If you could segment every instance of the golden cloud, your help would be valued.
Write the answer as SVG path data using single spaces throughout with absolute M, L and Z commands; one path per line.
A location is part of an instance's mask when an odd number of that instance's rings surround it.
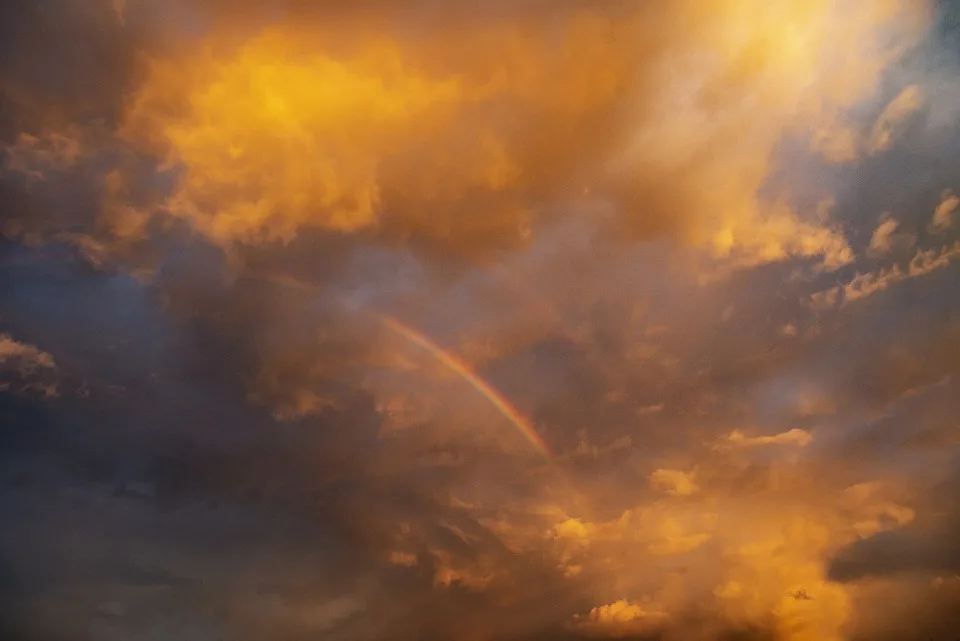
M 659 469 L 653 472 L 650 479 L 652 486 L 668 494 L 679 496 L 689 496 L 694 494 L 699 491 L 699 487 L 696 482 L 696 471 L 686 472 L 681 470 Z
M 724 442 L 729 445 L 741 447 L 746 447 L 766 445 L 790 445 L 799 447 L 803 447 L 809 444 L 813 439 L 810 433 L 806 431 L 798 429 L 793 429 L 778 434 L 767 436 L 758 436 L 752 437 L 745 435 L 741 430 L 735 430 L 726 437 Z
M 914 510 L 900 501 L 901 489 L 887 482 L 870 482 L 853 485 L 825 500 L 824 488 L 836 486 L 833 474 L 815 473 L 803 463 L 785 463 L 777 467 L 765 486 L 750 493 L 750 501 L 743 502 L 743 488 L 729 484 L 731 469 L 712 454 L 700 462 L 706 489 L 693 496 L 680 496 L 638 505 L 607 522 L 593 523 L 573 517 L 558 521 L 551 531 L 558 545 L 552 550 L 569 581 L 591 576 L 598 595 L 617 591 L 629 596 L 595 608 L 585 617 L 575 617 L 571 626 L 592 635 L 613 637 L 652 632 L 669 621 L 683 631 L 683 616 L 694 601 L 719 610 L 730 626 L 747 626 L 762 622 L 781 638 L 793 640 L 844 639 L 853 606 L 854 589 L 828 580 L 824 559 L 842 546 L 880 532 L 902 528 L 914 519 Z M 697 568 L 697 575 L 671 573 L 668 567 L 681 568 L 689 564 Z M 793 442 L 796 437 L 782 438 L 771 437 L 764 443 Z M 693 556 L 706 545 L 712 546 L 707 556 Z M 645 574 L 658 573 L 657 581 L 646 582 Z M 645 586 L 658 586 L 652 594 Z
M 623 61 L 603 35 L 613 25 L 608 17 L 586 13 L 569 19 L 562 30 L 559 48 L 549 47 L 544 33 L 506 26 L 452 33 L 448 39 L 403 40 L 397 34 L 355 30 L 345 37 L 312 25 L 306 30 L 289 27 L 266 30 L 225 52 L 209 44 L 185 60 L 153 59 L 146 81 L 131 101 L 122 135 L 158 152 L 184 173 L 168 209 L 188 218 L 202 231 L 220 241 L 290 239 L 302 228 L 315 227 L 346 232 L 374 229 L 404 237 L 413 234 L 436 242 L 520 238 L 544 182 L 556 180 L 550 147 L 574 132 L 583 135 L 620 90 Z M 559 157 L 569 163 L 569 151 Z
M 768 185 L 778 170 L 780 144 L 797 136 L 815 152 L 844 163 L 888 148 L 920 104 L 917 87 L 907 87 L 859 134 L 848 112 L 874 97 L 882 70 L 918 36 L 926 18 L 924 6 L 903 2 L 681 0 L 668 3 L 558 10 L 553 21 L 491 9 L 484 19 L 427 28 L 408 17 L 372 8 L 370 21 L 283 21 L 266 28 L 241 29 L 226 21 L 175 54 L 154 52 L 131 88 L 114 142 L 160 159 L 172 192 L 145 207 L 129 166 L 97 173 L 100 223 L 115 238 L 145 240 L 158 213 L 183 222 L 234 260 L 322 234 L 365 246 L 383 242 L 476 258 L 540 240 L 562 216 L 617 234 L 617 242 L 665 236 L 728 270 L 799 256 L 832 270 L 855 259 L 846 237 L 818 204 L 808 211 Z M 751 421 L 742 388 L 707 345 L 723 343 L 735 328 L 712 334 L 706 322 L 729 328 L 752 322 L 751 300 L 694 302 L 689 325 L 631 299 L 605 335 L 603 302 L 634 296 L 645 277 L 667 290 L 675 284 L 660 271 L 630 271 L 629 279 L 606 278 L 609 235 L 579 240 L 577 260 L 567 246 L 534 266 L 514 264 L 537 284 L 514 297 L 458 282 L 448 290 L 424 276 L 422 290 L 400 303 L 430 319 L 472 368 L 500 366 L 522 380 L 554 367 L 515 367 L 509 355 L 552 354 L 544 335 L 556 336 L 584 374 L 568 385 L 577 399 L 581 432 L 555 430 L 557 449 L 535 465 L 504 444 L 511 428 L 477 389 L 443 359 L 378 327 L 373 314 L 319 319 L 313 304 L 336 296 L 299 283 L 291 300 L 258 299 L 246 308 L 217 310 L 224 332 L 255 316 L 239 335 L 251 338 L 248 400 L 271 409 L 276 419 L 304 421 L 282 433 L 342 422 L 323 445 L 344 450 L 346 494 L 386 496 L 356 510 L 359 530 L 375 530 L 377 558 L 394 576 L 421 575 L 433 599 L 457 599 L 470 592 L 520 605 L 541 587 L 578 592 L 575 632 L 606 636 L 654 634 L 701 607 L 733 626 L 767 625 L 780 639 L 829 641 L 842 639 L 852 608 L 852 588 L 828 581 L 825 559 L 839 547 L 914 522 L 915 509 L 884 484 L 850 484 L 846 468 L 804 458 L 822 416 L 845 420 L 842 395 L 802 387 L 789 390 L 796 427 L 714 432 Z M 34 181 L 77 169 L 90 153 L 88 139 L 68 132 L 19 137 L 6 169 Z M 857 299 L 950 265 L 960 253 L 960 243 L 926 251 L 813 296 L 815 308 Z M 767 325 L 791 354 L 763 358 L 790 367 L 813 332 L 805 319 L 768 314 Z M 370 606 L 335 602 L 280 614 L 321 630 Z M 885 218 L 869 240 L 874 257 L 892 253 L 899 224 Z M 946 193 L 931 225 L 947 230 L 957 200 Z M 0 366 L 8 356 L 43 358 L 0 337 Z M 659 439 L 684 452 L 651 463 Z M 711 423 L 708 409 L 729 401 L 733 414 Z M 130 25 L 134 7 L 115 1 L 116 19 Z M 734 366 L 758 344 L 733 342 Z M 100 240 L 80 233 L 70 239 L 106 253 Z M 432 278 L 446 279 L 444 264 L 422 262 Z M 481 313 L 459 305 L 473 296 Z M 609 460 L 624 462 L 613 481 Z
M 573 627 L 592 636 L 597 636 L 617 638 L 651 633 L 662 627 L 668 620 L 668 615 L 652 606 L 633 603 L 623 599 L 611 603 L 592 608 L 587 618 L 582 620 L 578 616 L 574 621 Z
M 960 199 L 951 190 L 945 190 L 942 195 L 940 202 L 935 209 L 931 223 L 931 228 L 936 232 L 942 232 L 952 227 L 954 220 L 956 210 L 960 207 Z
M 960 242 L 942 247 L 917 251 L 904 268 L 897 264 L 872 272 L 858 274 L 847 283 L 833 288 L 814 293 L 811 297 L 811 305 L 816 309 L 828 309 L 836 307 L 840 302 L 850 303 L 887 290 L 896 283 L 921 277 L 945 268 L 960 256 Z
M 869 249 L 876 254 L 881 255 L 890 251 L 893 245 L 892 236 L 899 226 L 899 221 L 891 218 L 885 218 L 877 227 L 872 234 Z
M 872 94 L 881 70 L 920 35 L 927 16 L 924 7 L 883 0 L 842 6 L 823 0 L 747 8 L 727 0 L 677 2 L 660 9 L 561 11 L 551 23 L 487 19 L 423 33 L 388 13 L 366 23 L 291 21 L 256 31 L 225 28 L 175 56 L 153 55 L 126 106 L 120 138 L 159 157 L 176 176 L 176 188 L 163 207 L 219 243 L 287 240 L 310 228 L 439 246 L 466 255 L 527 243 L 533 230 L 552 217 L 558 200 L 588 188 L 590 199 L 613 201 L 630 236 L 672 233 L 735 265 L 753 265 L 794 256 L 818 258 L 830 269 L 853 259 L 841 231 L 779 199 L 762 199 L 758 193 L 776 166 L 775 147 L 785 135 L 817 130 Z M 891 129 L 913 94 L 908 91 L 888 108 L 880 131 Z

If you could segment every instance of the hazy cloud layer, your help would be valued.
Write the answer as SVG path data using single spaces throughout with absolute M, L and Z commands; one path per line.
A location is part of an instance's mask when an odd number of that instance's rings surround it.
M 787 0 L 763 4 L 719 0 L 660 3 L 538 2 L 281 2 L 60 0 L 12 3 L 0 18 L 0 191 L 0 426 L 0 605 L 4 635 L 27 640 L 258 639 L 557 639 L 770 640 L 952 639 L 960 609 L 960 457 L 960 308 L 956 88 L 960 75 L 956 6 L 948 2 Z

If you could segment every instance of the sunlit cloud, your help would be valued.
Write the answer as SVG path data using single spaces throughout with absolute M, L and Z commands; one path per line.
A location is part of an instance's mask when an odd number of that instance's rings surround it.
M 21 393 L 38 393 L 44 396 L 54 396 L 57 392 L 57 367 L 52 356 L 33 345 L 17 341 L 8 334 L 0 334 L 0 390 Z
M 917 636 L 946 641 L 957 620 L 958 352 L 956 156 L 960 142 L 951 96 L 960 76 L 949 5 L 933 2 L 680 0 L 670 3 L 520 2 L 333 2 L 56 0 L 49 8 L 22 8 L 5 33 L 0 118 L 0 327 L 1 519 L 11 525 L 0 545 L 12 629 L 18 638 L 210 638 L 452 639 L 478 641 L 598 638 L 689 640 L 849 641 Z
M 874 231 L 870 241 L 869 249 L 876 254 L 881 255 L 890 251 L 893 245 L 892 240 L 892 236 L 899 226 L 899 222 L 891 218 L 883 219 Z
M 934 231 L 939 232 L 945 231 L 953 226 L 956 209 L 960 206 L 960 199 L 951 191 L 947 190 L 942 195 L 941 201 L 934 210 L 931 226 Z
M 660 611 L 624 600 L 620 600 L 609 604 L 595 607 L 590 611 L 588 616 L 582 621 L 578 614 L 573 626 L 586 632 L 592 636 L 611 637 L 615 638 L 655 633 L 662 628 L 666 621 L 666 615 Z
M 688 496 L 694 494 L 699 491 L 699 487 L 696 483 L 696 473 L 677 470 L 657 469 L 651 476 L 651 484 L 665 493 L 677 496 Z
M 765 445 L 791 445 L 801 447 L 808 445 L 812 441 L 812 437 L 808 432 L 798 429 L 791 430 L 770 436 L 746 436 L 741 430 L 735 430 L 726 437 L 726 441 L 732 445 L 746 447 Z
M 868 142 L 868 149 L 871 154 L 876 154 L 889 148 L 893 143 L 895 137 L 911 115 L 919 109 L 922 103 L 922 97 L 917 86 L 912 85 L 903 89 L 884 109 L 873 125 Z
M 842 302 L 850 303 L 881 292 L 900 282 L 922 277 L 947 267 L 960 255 L 960 242 L 943 247 L 917 251 L 904 268 L 898 264 L 873 272 L 858 274 L 846 284 L 812 294 L 812 305 L 817 308 L 830 308 Z

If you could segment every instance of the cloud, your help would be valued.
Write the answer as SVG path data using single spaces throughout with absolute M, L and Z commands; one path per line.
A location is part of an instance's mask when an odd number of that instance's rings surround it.
M 607 605 L 603 605 L 592 608 L 586 620 L 574 622 L 575 627 L 586 632 L 591 636 L 611 637 L 616 638 L 649 634 L 654 633 L 664 625 L 667 617 L 663 612 L 647 609 L 638 604 L 631 603 L 625 600 L 620 600 Z
M 695 481 L 696 473 L 679 470 L 658 469 L 653 472 L 650 479 L 651 484 L 658 489 L 668 494 L 679 496 L 688 496 L 696 493 L 700 489 Z
M 18 342 L 8 335 L 0 335 L 0 358 L 4 364 L 11 363 L 20 363 L 22 368 L 29 370 L 40 368 L 55 368 L 54 360 L 50 355 L 41 351 L 34 346 Z
M 953 216 L 955 211 L 960 204 L 960 198 L 954 195 L 952 191 L 945 191 L 942 195 L 941 200 L 935 209 L 932 220 L 930 224 L 932 229 L 937 232 L 941 232 L 950 228 L 953 224 Z
M 739 447 L 747 447 L 763 445 L 791 445 L 803 447 L 809 444 L 814 439 L 808 432 L 798 429 L 790 429 L 792 430 L 769 436 L 760 436 L 750 437 L 745 435 L 739 430 L 735 430 L 726 437 L 726 441 L 730 444 Z
M 46 171 L 65 171 L 76 166 L 81 159 L 84 152 L 79 139 L 80 131 L 59 132 L 53 131 L 37 136 L 21 132 L 14 144 L 7 148 L 8 156 L 6 166 L 7 171 L 23 173 L 29 178 L 36 180 L 42 180 Z
M 130 76 L 117 129 L 100 136 L 105 144 L 158 158 L 160 175 L 173 186 L 168 197 L 115 205 L 128 213 L 108 227 L 118 239 L 143 230 L 145 217 L 171 215 L 221 244 L 287 241 L 311 230 L 427 245 L 470 256 L 523 245 L 531 232 L 554 219 L 559 201 L 588 184 L 593 200 L 613 201 L 621 226 L 642 237 L 665 234 L 686 240 L 735 265 L 750 266 L 797 256 L 820 260 L 831 270 L 852 260 L 841 231 L 778 199 L 768 201 L 757 194 L 776 167 L 772 154 L 782 136 L 827 122 L 871 93 L 884 62 L 919 36 L 924 13 L 887 3 L 840 9 L 829 3 L 790 6 L 790 30 L 777 10 L 745 13 L 725 3 L 683 3 L 668 11 L 564 9 L 550 27 L 528 15 L 492 14 L 412 36 L 415 15 L 445 22 L 446 16 L 419 5 L 407 19 L 374 4 L 366 23 L 318 10 L 292 10 L 271 25 L 257 26 L 258 6 L 228 18 L 216 4 L 199 7 L 213 27 L 199 39 L 185 40 L 175 54 L 154 42 L 181 42 L 170 23 L 160 23 L 141 52 L 142 68 Z M 42 170 L 24 149 L 14 151 L 13 173 L 33 175 Z M 153 5 L 147 3 L 136 17 L 128 7 L 126 18 L 144 30 Z M 873 58 L 833 51 L 842 42 L 867 49 Z M 897 38 L 884 45 L 877 34 L 897 23 Z M 141 181 L 128 163 L 119 180 Z M 633 47 L 638 38 L 647 43 L 642 52 Z
M 921 277 L 949 266 L 960 254 L 960 242 L 937 249 L 918 250 L 904 269 L 898 264 L 875 272 L 858 274 L 846 284 L 837 286 L 836 288 L 814 293 L 811 297 L 811 304 L 817 309 L 830 309 L 841 302 L 850 303 L 886 290 L 896 283 Z
M 11 638 L 237 638 L 570 640 L 590 637 L 839 641 L 858 638 L 952 638 L 955 604 L 958 338 L 954 226 L 930 222 L 934 203 L 949 201 L 960 137 L 946 92 L 958 75 L 946 6 L 896 0 L 785 2 L 760 7 L 722 0 L 645 4 L 569 0 L 489 3 L 275 2 L 56 0 L 49 8 L 23 1 L 0 24 L 0 164 L 0 336 L 0 425 L 0 517 L 13 528 L 0 539 L 0 605 Z M 22 393 L 33 380 L 58 394 Z
M 9 334 L 0 334 L 0 386 L 4 390 L 10 390 L 22 392 L 39 392 L 47 396 L 55 395 L 57 386 L 57 369 L 53 357 L 49 354 L 40 350 L 36 346 L 16 341 Z
M 916 85 L 911 85 L 905 88 L 890 101 L 878 117 L 872 128 L 867 145 L 869 153 L 876 154 L 889 148 L 893 143 L 894 138 L 907 121 L 922 105 L 922 96 L 919 89 Z
M 881 222 L 874 231 L 870 241 L 869 249 L 877 255 L 881 255 L 890 251 L 893 245 L 892 240 L 892 236 L 899 226 L 899 222 L 893 219 L 886 219 Z

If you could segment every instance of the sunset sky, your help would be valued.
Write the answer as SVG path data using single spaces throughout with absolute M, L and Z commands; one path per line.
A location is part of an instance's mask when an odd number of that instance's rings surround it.
M 960 4 L 941 0 L 12 0 L 0 10 L 0 634 L 13 641 L 583 641 L 954 641 L 960 627 Z

